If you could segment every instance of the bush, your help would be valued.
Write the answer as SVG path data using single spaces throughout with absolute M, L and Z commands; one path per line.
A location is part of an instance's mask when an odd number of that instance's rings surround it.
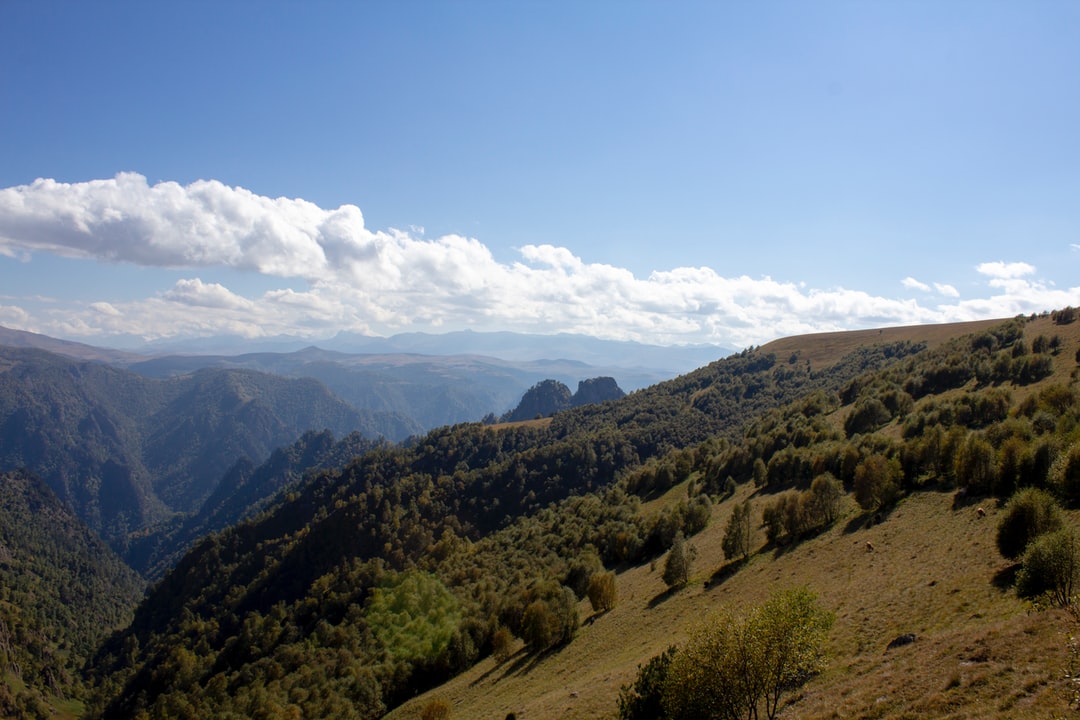
M 662 703 L 663 689 L 671 662 L 676 653 L 676 649 L 672 647 L 663 653 L 650 659 L 644 666 L 639 666 L 637 677 L 632 685 L 625 685 L 620 689 L 618 715 L 619 720 L 663 720 L 669 716 L 664 713 Z
M 501 664 L 507 660 L 512 655 L 513 636 L 508 628 L 500 626 L 494 633 L 492 639 L 492 653 L 497 663 Z
M 587 593 L 592 607 L 595 612 L 605 612 L 614 608 L 617 599 L 616 580 L 614 572 L 608 571 L 594 574 L 590 580 Z
M 452 711 L 452 706 L 450 702 L 443 698 L 437 698 L 428 702 L 424 707 L 421 713 L 421 720 L 446 720 L 451 717 Z
M 1050 469 L 1048 478 L 1051 486 L 1063 501 L 1073 507 L 1080 506 L 1080 442 L 1072 444 L 1065 452 L 1059 454 Z
M 669 718 L 726 718 L 732 720 L 763 716 L 772 719 L 778 714 L 781 695 L 799 686 L 820 669 L 823 660 L 824 642 L 834 617 L 817 604 L 815 596 L 804 588 L 775 594 L 764 605 L 752 609 L 742 618 L 723 613 L 698 631 L 683 649 L 675 655 L 668 668 L 663 690 L 663 708 Z
M 848 437 L 872 431 L 892 420 L 892 415 L 884 403 L 876 398 L 864 398 L 858 402 L 844 422 L 844 428 Z
M 1062 525 L 1060 508 L 1056 500 L 1049 492 L 1036 488 L 1026 488 L 1015 494 L 1006 506 L 998 525 L 996 540 L 999 551 L 1005 558 L 1014 559 L 1023 555 L 1028 545 L 1038 536 L 1059 529 Z
M 687 549 L 683 535 L 679 531 L 673 542 L 666 559 L 663 572 L 663 580 L 670 589 L 685 585 L 688 579 L 691 560 L 691 554 Z
M 903 475 L 899 460 L 875 454 L 866 458 L 855 468 L 854 489 L 856 500 L 863 509 L 872 510 L 889 506 L 895 501 L 900 491 L 900 485 Z
M 523 613 L 521 623 L 521 637 L 532 652 L 542 652 L 556 646 L 569 642 L 575 634 L 579 624 L 576 606 L 577 600 L 572 590 L 563 586 L 560 591 L 548 598 L 535 600 L 526 607 Z
M 1024 555 L 1023 566 L 1017 576 L 1017 591 L 1021 596 L 1032 597 L 1046 594 L 1054 604 L 1065 606 L 1070 603 L 1080 567 L 1080 556 L 1075 535 L 1070 531 L 1065 529 L 1042 535 L 1032 543 Z

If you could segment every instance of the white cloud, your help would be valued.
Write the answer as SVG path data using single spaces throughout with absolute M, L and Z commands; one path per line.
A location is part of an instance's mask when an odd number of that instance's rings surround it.
M 1024 262 L 1005 262 L 997 261 L 995 262 L 985 262 L 976 266 L 977 272 L 998 279 L 1011 279 L 1033 274 L 1037 269 L 1033 266 Z
M 627 269 L 584 261 L 567 248 L 551 244 L 525 245 L 514 263 L 499 262 L 481 241 L 453 234 L 428 240 L 399 230 L 367 230 L 360 209 L 349 204 L 328 211 L 304 200 L 264 197 L 214 181 L 149 185 L 141 175 L 121 174 L 112 179 L 72 184 L 45 180 L 0 191 L 0 252 L 13 257 L 42 252 L 101 261 L 195 271 L 152 297 L 131 301 L 89 297 L 82 305 L 52 303 L 20 319 L 11 307 L 0 309 L 7 324 L 63 335 L 137 334 L 148 338 L 229 333 L 252 337 L 286 334 L 325 338 L 339 330 L 379 334 L 412 330 L 503 329 L 540 333 L 569 332 L 661 343 L 714 342 L 743 347 L 783 335 L 853 328 L 1005 317 L 1080 303 L 1080 287 L 1061 291 L 1034 278 L 1036 268 L 1023 262 L 989 262 L 978 265 L 988 296 L 934 306 L 842 288 L 822 289 L 766 277 L 723 277 L 709 267 L 682 267 L 637 277 Z M 205 267 L 228 284 L 229 271 L 252 272 L 281 279 L 278 288 L 248 296 L 219 282 L 206 282 L 198 276 Z M 960 298 L 955 286 L 906 278 L 903 286 L 947 298 Z M 27 298 L 11 299 L 25 307 Z

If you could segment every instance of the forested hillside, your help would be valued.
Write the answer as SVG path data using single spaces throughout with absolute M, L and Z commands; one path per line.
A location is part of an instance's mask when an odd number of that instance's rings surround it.
M 679 531 L 691 535 L 707 523 L 713 499 L 702 491 L 660 518 L 640 518 L 635 493 L 646 495 L 693 471 L 706 456 L 694 448 L 702 442 L 732 439 L 756 415 L 815 390 L 836 396 L 857 373 L 886 366 L 920 350 L 913 342 L 863 348 L 820 371 L 750 350 L 615 402 L 581 407 L 555 416 L 549 423 L 499 426 L 463 425 L 436 430 L 406 447 L 374 449 L 343 468 L 314 476 L 273 511 L 198 544 L 155 588 L 125 635 L 115 639 L 94 664 L 103 692 L 94 712 L 106 717 L 169 716 L 186 713 L 250 716 L 279 713 L 294 704 L 305 717 L 374 717 L 421 689 L 457 673 L 491 651 L 501 628 L 531 637 L 537 651 L 572 637 L 578 595 L 601 565 L 626 566 L 660 555 Z M 529 531 L 514 523 L 519 517 L 542 523 Z M 512 539 L 520 532 L 543 535 L 540 540 Z M 615 480 L 634 477 L 632 493 Z
M 143 581 L 72 514 L 41 480 L 25 472 L 0 473 L 0 718 L 52 718 L 50 704 L 85 697 L 81 675 L 83 666 L 103 639 L 129 622 L 133 608 L 142 595 Z
M 76 361 L 39 350 L 0 347 L 0 469 L 27 468 L 42 478 L 90 527 L 121 549 L 128 535 L 167 519 L 172 513 L 193 513 L 212 492 L 227 469 L 243 456 L 260 463 L 276 448 L 294 442 L 304 431 L 328 429 L 341 435 L 358 430 L 374 438 L 392 418 L 360 413 L 329 393 L 324 386 L 311 379 L 289 379 L 243 370 L 209 370 L 177 378 L 152 380 L 95 362 Z
M 1029 659 L 1047 651 L 1049 614 L 1037 614 L 1017 633 L 1031 632 L 1031 652 L 996 623 L 1069 599 L 1043 557 L 1078 545 L 1069 530 L 1080 495 L 1080 414 L 1077 385 L 1080 331 L 1074 310 L 965 328 L 976 332 L 952 338 L 947 328 L 889 330 L 850 345 L 844 337 L 751 349 L 618 400 L 575 408 L 538 421 L 447 426 L 397 446 L 312 432 L 261 465 L 237 463 L 200 513 L 140 546 L 148 566 L 164 569 L 171 561 L 164 550 L 209 532 L 151 589 L 126 629 L 106 641 L 88 665 L 88 718 L 379 717 L 394 709 L 394 717 L 501 716 L 517 710 L 539 717 L 690 717 L 675 709 L 694 707 L 690 681 L 664 679 L 669 664 L 677 678 L 686 639 L 720 596 L 737 608 L 763 601 L 761 576 L 814 587 L 838 622 L 829 639 L 833 661 L 797 676 L 817 691 L 778 696 L 769 707 L 793 717 L 822 717 L 843 701 L 852 712 L 889 670 L 875 659 L 900 626 L 938 634 L 953 627 L 949 643 L 987 643 L 1003 679 L 942 681 L 961 717 L 1045 716 L 1066 707 L 1054 689 L 1061 668 Z M 941 713 L 927 688 L 882 703 L 882 718 Z M 1057 525 L 992 533 L 1034 501 Z M 916 544 L 932 580 L 883 584 L 871 571 L 906 579 L 914 557 L 892 543 Z M 571 675 L 589 687 L 588 698 L 552 705 L 556 685 Z M 1024 692 L 1000 702 L 1011 664 L 1024 663 Z M 865 571 L 847 563 L 853 543 L 862 554 L 883 551 Z M 609 612 L 634 644 L 613 642 L 604 623 Z M 987 521 L 972 528 L 946 516 L 977 510 Z M 832 585 L 837 567 L 849 567 L 846 582 Z M 933 653 L 936 645 L 923 642 L 910 652 Z M 915 604 L 891 593 L 918 593 Z

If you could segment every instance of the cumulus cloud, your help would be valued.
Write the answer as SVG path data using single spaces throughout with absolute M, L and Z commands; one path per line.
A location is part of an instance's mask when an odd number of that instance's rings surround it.
M 931 290 L 930 286 L 909 276 L 903 279 L 902 283 L 905 287 L 925 292 L 930 292 Z
M 14 258 L 39 253 L 177 270 L 186 275 L 155 295 L 141 300 L 88 299 L 84 305 L 43 306 L 31 313 L 15 304 L 0 308 L 0 318 L 23 328 L 65 335 L 134 334 L 149 338 L 226 333 L 252 337 L 286 334 L 325 338 L 339 330 L 376 334 L 413 330 L 502 329 L 539 333 L 568 332 L 660 343 L 714 342 L 743 347 L 783 335 L 850 328 L 1005 317 L 1077 303 L 1080 289 L 1060 290 L 1036 280 L 1034 267 L 1022 262 L 984 262 L 976 268 L 991 289 L 990 296 L 927 307 L 912 299 L 886 298 L 847 288 L 820 289 L 767 277 L 726 277 L 707 267 L 682 267 L 638 277 L 625 268 L 585 262 L 568 248 L 547 244 L 521 246 L 518 260 L 500 263 L 480 240 L 456 235 L 427 239 L 419 232 L 368 230 L 360 209 L 350 204 L 327 210 L 300 199 L 268 198 L 214 181 L 150 184 L 140 175 L 126 172 L 111 179 L 69 184 L 46 180 L 0 190 L 0 253 Z M 199 276 L 224 270 L 260 274 L 281 281 L 276 289 L 247 295 L 219 282 L 206 282 Z M 955 286 L 904 278 L 903 287 L 959 299 Z
M 1006 262 L 996 261 L 994 262 L 985 262 L 976 266 L 977 272 L 989 276 L 993 278 L 1005 280 L 1017 278 L 1033 274 L 1036 270 L 1034 266 L 1024 262 Z
M 944 296 L 954 298 L 959 297 L 960 293 L 955 287 L 949 284 L 941 283 L 934 283 L 934 287 L 938 293 Z

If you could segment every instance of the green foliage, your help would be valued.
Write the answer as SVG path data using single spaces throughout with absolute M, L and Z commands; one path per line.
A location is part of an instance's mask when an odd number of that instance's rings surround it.
M 661 654 L 652 658 L 643 666 L 639 665 L 637 675 L 633 683 L 621 687 L 618 703 L 618 720 L 666 720 L 668 716 L 663 709 L 663 693 L 670 665 L 677 652 L 676 647 L 670 647 Z
M 614 608 L 617 601 L 617 593 L 615 573 L 608 571 L 595 573 L 589 581 L 588 594 L 591 606 L 595 612 L 605 612 Z
M 530 651 L 538 653 L 568 642 L 572 639 L 579 625 L 576 605 L 577 601 L 572 590 L 564 587 L 544 598 L 534 600 L 524 610 L 521 622 L 521 636 Z
M 822 667 L 825 640 L 834 620 L 833 615 L 819 606 L 814 595 L 804 588 L 773 594 L 764 605 L 753 608 L 741 617 L 723 611 L 693 635 L 688 643 L 672 659 L 663 682 L 663 707 L 669 718 L 731 719 L 736 720 L 763 715 L 771 720 L 778 715 L 782 695 L 801 685 Z
M 1063 525 L 1060 509 L 1056 500 L 1050 493 L 1038 488 L 1025 488 L 1013 496 L 1005 507 L 997 527 L 996 542 L 999 551 L 1005 558 L 1014 559 L 1023 555 L 1028 546 L 1033 540 L 1041 535 L 1058 530 Z
M 727 523 L 722 541 L 722 549 L 727 560 L 745 559 L 750 553 L 752 538 L 753 524 L 751 518 L 751 502 L 748 500 L 733 507 Z
M 855 469 L 854 486 L 855 499 L 864 510 L 874 510 L 890 506 L 899 495 L 903 471 L 897 458 L 888 458 L 879 454 L 872 454 L 861 461 Z
M 872 431 L 889 422 L 892 418 L 892 414 L 882 401 L 875 397 L 861 399 L 845 420 L 844 427 L 846 434 L 850 437 L 854 435 Z
M 142 593 L 143 583 L 102 541 L 89 531 L 41 480 L 25 472 L 0 473 L 0 716 L 50 717 L 48 709 L 56 697 L 84 697 L 85 689 L 80 672 L 99 643 L 110 633 L 126 625 Z
M 1071 444 L 1064 452 L 1060 453 L 1050 468 L 1048 475 L 1049 484 L 1062 499 L 1072 507 L 1080 506 L 1080 440 Z
M 688 580 L 692 557 L 692 552 L 687 547 L 681 531 L 676 534 L 666 558 L 663 570 L 662 579 L 669 588 L 676 588 L 684 586 Z
M 438 578 L 428 573 L 410 571 L 390 575 L 373 591 L 366 612 L 367 624 L 388 654 L 398 660 L 408 661 L 438 657 L 445 651 L 462 619 L 459 603 Z
M 959 448 L 954 458 L 954 477 L 958 485 L 972 494 L 987 494 L 995 484 L 996 458 L 995 450 L 990 443 L 978 435 L 972 433 Z
M 1024 553 L 1023 565 L 1016 578 L 1017 593 L 1025 597 L 1034 597 L 1045 594 L 1054 604 L 1061 606 L 1068 605 L 1072 599 L 1080 570 L 1080 552 L 1075 534 L 1070 530 L 1061 529 L 1039 536 L 1030 545 Z

